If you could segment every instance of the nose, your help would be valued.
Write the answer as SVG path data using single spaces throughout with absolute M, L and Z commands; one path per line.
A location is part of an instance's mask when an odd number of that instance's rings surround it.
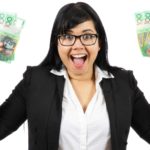
M 83 48 L 84 46 L 81 41 L 79 37 L 77 38 L 76 39 L 74 45 L 71 47 L 76 48 Z

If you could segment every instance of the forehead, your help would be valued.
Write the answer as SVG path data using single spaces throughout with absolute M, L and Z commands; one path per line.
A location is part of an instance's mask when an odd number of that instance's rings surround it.
M 94 24 L 92 20 L 87 20 L 89 21 L 86 21 L 82 23 L 79 24 L 73 28 L 70 29 L 69 32 L 74 33 L 80 33 L 91 32 L 95 33 L 96 31 Z

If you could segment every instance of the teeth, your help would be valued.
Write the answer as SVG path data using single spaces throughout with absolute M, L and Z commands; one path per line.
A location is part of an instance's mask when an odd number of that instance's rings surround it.
M 74 54 L 76 55 L 72 55 L 72 57 L 77 58 L 81 58 L 86 56 L 86 54 Z

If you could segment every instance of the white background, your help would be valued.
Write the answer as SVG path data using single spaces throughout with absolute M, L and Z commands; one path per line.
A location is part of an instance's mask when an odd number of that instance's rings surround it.
M 0 11 L 12 12 L 17 13 L 18 16 L 25 19 L 26 23 L 22 31 L 20 40 L 18 44 L 16 49 L 15 60 L 9 64 L 5 62 L 0 61 L 0 105 L 8 97 L 12 90 L 18 82 L 22 79 L 22 75 L 28 65 L 37 65 L 43 60 L 46 55 L 48 51 L 50 38 L 51 29 L 56 15 L 59 9 L 65 4 L 69 2 L 76 2 L 76 0 L 34 0 L 0 0 Z M 122 67 L 126 69 L 133 70 L 139 86 L 144 93 L 148 101 L 150 102 L 150 91 L 149 93 L 150 85 L 150 58 L 142 56 L 137 40 L 136 27 L 135 17 L 134 13 L 141 11 L 150 10 L 150 1 L 148 0 L 82 0 L 88 3 L 96 10 L 100 17 L 103 23 L 108 37 L 109 49 L 109 58 L 110 64 Z M 0 150 L 8 150 L 12 149 L 19 150 L 28 150 L 28 135 L 27 122 L 25 122 L 18 130 L 0 142 Z M 144 141 L 131 129 L 129 134 L 128 145 L 127 150 L 150 150 L 150 146 Z

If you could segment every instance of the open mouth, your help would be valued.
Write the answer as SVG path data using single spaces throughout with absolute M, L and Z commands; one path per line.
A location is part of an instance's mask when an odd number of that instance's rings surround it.
M 82 67 L 83 66 L 85 61 L 86 61 L 87 57 L 87 55 L 85 54 L 74 54 L 76 55 L 71 55 L 71 58 L 73 62 L 76 67 Z

